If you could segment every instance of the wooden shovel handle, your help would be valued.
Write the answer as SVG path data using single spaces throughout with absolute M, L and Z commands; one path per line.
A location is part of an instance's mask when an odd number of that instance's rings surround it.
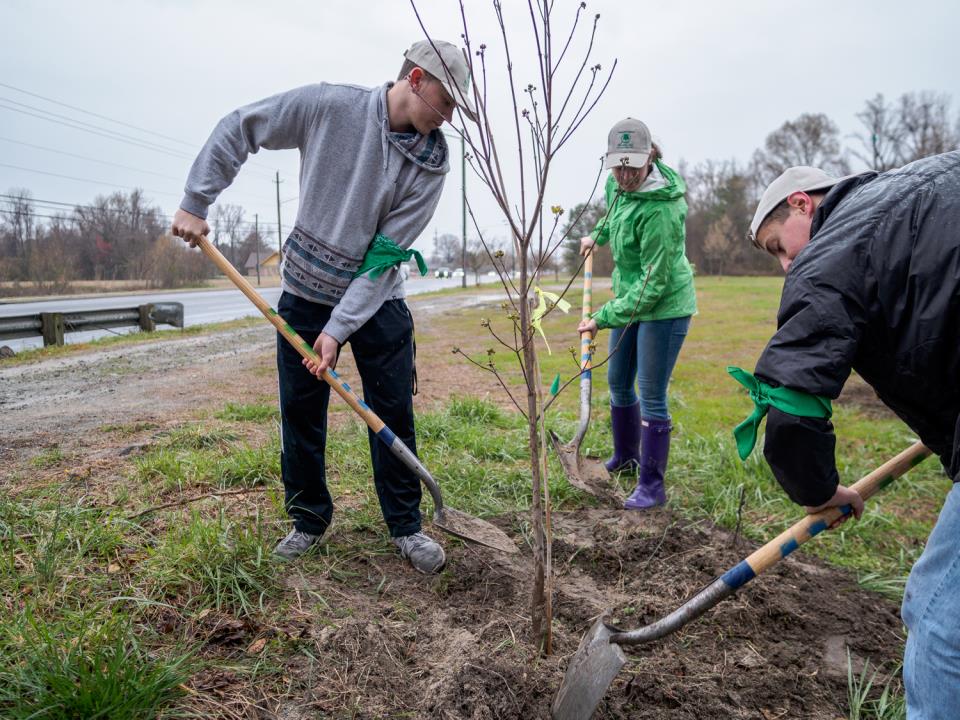
M 745 562 L 756 576 L 778 562 L 784 557 L 802 544 L 829 527 L 841 517 L 851 512 L 849 505 L 842 508 L 832 507 L 815 514 L 808 515 L 747 557 Z M 897 478 L 929 456 L 932 452 L 920 442 L 917 442 L 864 477 L 851 486 L 865 501 L 891 483 Z
M 306 359 L 319 363 L 320 358 L 311 346 L 277 313 L 236 269 L 209 241 L 205 236 L 195 242 L 201 250 L 241 291 L 261 312 L 299 353 Z M 323 378 L 332 388 L 364 421 L 375 434 L 385 428 L 385 423 L 370 409 L 368 405 L 353 392 L 347 384 L 340 379 L 336 372 L 328 369 L 324 371 Z
M 584 280 L 582 311 L 581 320 L 589 320 L 592 312 L 592 294 L 593 254 L 592 249 L 586 256 L 583 268 Z M 592 365 L 592 355 L 590 351 L 590 346 L 593 340 L 593 333 L 583 333 L 581 336 L 581 371 L 590 369 Z

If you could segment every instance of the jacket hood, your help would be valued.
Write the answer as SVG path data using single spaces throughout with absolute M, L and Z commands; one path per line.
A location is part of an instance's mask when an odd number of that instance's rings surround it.
M 654 164 L 649 175 L 639 189 L 635 191 L 622 193 L 622 197 L 627 200 L 660 201 L 670 200 L 682 197 L 686 194 L 686 186 L 684 181 L 678 173 L 658 159 Z M 617 190 L 616 182 L 611 172 L 607 183 L 612 183 L 613 193 Z
M 380 123 L 385 160 L 385 170 L 388 163 L 387 143 L 394 146 L 402 155 L 423 169 L 440 175 L 449 171 L 449 152 L 445 137 L 440 129 L 435 129 L 425 136 L 417 132 L 394 132 L 390 130 L 387 109 L 386 92 L 395 84 L 390 82 L 382 86 L 377 94 L 377 117 Z
M 879 174 L 874 171 L 869 171 L 858 175 L 846 178 L 831 188 L 817 208 L 811 222 L 811 239 L 818 231 L 830 215 L 849 194 L 858 188 L 874 180 Z

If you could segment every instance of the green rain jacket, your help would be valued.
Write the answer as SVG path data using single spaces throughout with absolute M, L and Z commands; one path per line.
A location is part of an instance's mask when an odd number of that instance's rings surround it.
M 690 316 L 697 312 L 692 268 L 685 255 L 686 186 L 679 174 L 658 160 L 649 178 L 638 191 L 620 194 L 615 203 L 618 186 L 611 172 L 606 183 L 605 192 L 608 211 L 591 235 L 599 246 L 609 242 L 615 267 L 612 276 L 612 287 L 615 297 L 592 315 L 600 329 L 626 326 L 632 322 L 659 320 Z M 651 275 L 641 294 L 648 267 Z

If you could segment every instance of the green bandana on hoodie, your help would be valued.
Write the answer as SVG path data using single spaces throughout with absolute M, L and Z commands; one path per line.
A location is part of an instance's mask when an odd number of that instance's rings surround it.
M 369 272 L 371 279 L 375 279 L 387 270 L 415 258 L 421 276 L 425 276 L 429 270 L 420 252 L 414 249 L 404 250 L 392 240 L 382 234 L 377 233 L 364 256 L 361 266 L 353 276 L 355 278 Z
M 730 366 L 726 369 L 740 384 L 746 387 L 754 404 L 754 410 L 748 418 L 735 427 L 733 433 L 736 440 L 739 457 L 745 461 L 755 446 L 760 422 L 767 413 L 770 405 L 787 414 L 802 417 L 812 417 L 828 419 L 833 415 L 830 399 L 812 395 L 784 387 L 774 387 L 758 379 L 750 373 L 737 367 Z

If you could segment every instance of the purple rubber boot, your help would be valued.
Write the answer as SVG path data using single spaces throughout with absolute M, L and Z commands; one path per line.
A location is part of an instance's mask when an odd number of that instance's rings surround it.
M 667 465 L 672 427 L 670 420 L 647 419 L 642 422 L 642 430 L 640 472 L 637 486 L 624 504 L 624 508 L 630 510 L 642 510 L 662 505 L 667 501 L 664 484 L 664 476 Z
M 605 467 L 609 472 L 628 471 L 636 471 L 640 466 L 640 443 L 641 439 L 640 424 L 640 410 L 639 401 L 629 406 L 617 406 L 611 405 L 611 418 L 614 453 L 612 458 L 605 462 Z

